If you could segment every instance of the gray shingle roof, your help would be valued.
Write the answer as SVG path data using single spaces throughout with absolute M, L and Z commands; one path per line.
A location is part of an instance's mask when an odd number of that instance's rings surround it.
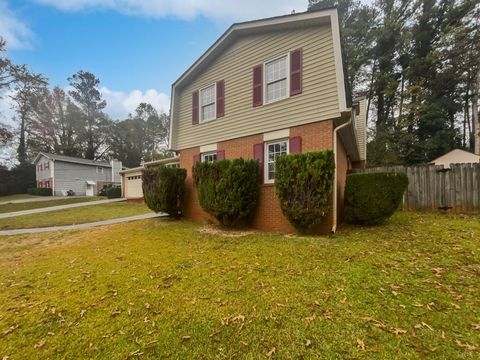
M 37 156 L 34 162 L 36 163 L 39 157 L 39 155 L 42 155 L 50 159 L 57 161 L 65 162 L 82 164 L 95 166 L 110 167 L 111 167 L 110 163 L 102 161 L 91 160 L 87 159 L 80 158 L 68 156 L 56 154 L 53 154 L 41 152 Z

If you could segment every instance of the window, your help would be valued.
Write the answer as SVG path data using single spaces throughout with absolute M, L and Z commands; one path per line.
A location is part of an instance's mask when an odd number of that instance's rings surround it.
M 203 153 L 201 154 L 201 158 L 202 162 L 212 162 L 217 160 L 217 156 L 216 152 L 209 152 L 207 153 Z
M 41 173 L 42 169 L 42 164 L 40 164 L 39 166 L 39 170 Z
M 97 173 L 102 174 L 103 174 L 104 170 L 103 167 L 97 167 L 96 170 Z
M 282 57 L 266 63 L 265 66 L 265 99 L 266 103 L 272 102 L 278 100 L 288 97 L 288 54 Z
M 288 142 L 288 138 L 283 140 L 278 140 L 266 143 L 265 146 L 265 183 L 273 183 L 275 178 L 275 165 L 276 161 L 279 156 L 289 154 Z
M 212 120 L 216 118 L 216 88 L 215 84 L 207 87 L 200 90 L 200 122 Z
M 166 164 L 165 167 L 172 168 L 178 168 L 180 167 L 179 163 L 174 163 L 172 164 Z
M 128 175 L 127 180 L 135 180 L 142 179 L 142 176 L 140 175 L 136 175 L 138 176 L 129 176 Z
M 49 169 L 49 162 L 45 162 L 44 164 L 44 168 L 45 170 Z

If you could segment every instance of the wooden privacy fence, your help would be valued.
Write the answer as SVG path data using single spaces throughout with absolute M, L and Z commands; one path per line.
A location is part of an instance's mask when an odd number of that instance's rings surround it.
M 409 181 L 408 189 L 404 195 L 403 204 L 403 210 L 448 210 L 456 212 L 476 212 L 480 211 L 480 163 L 474 163 L 472 164 L 451 164 L 449 168 L 444 168 L 444 165 L 400 166 L 392 166 L 361 169 L 352 169 L 349 173 L 396 172 L 406 173 Z

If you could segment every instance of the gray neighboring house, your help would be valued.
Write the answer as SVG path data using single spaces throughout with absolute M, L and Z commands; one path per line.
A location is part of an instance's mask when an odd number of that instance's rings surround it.
M 66 196 L 67 190 L 73 190 L 75 195 L 86 196 L 95 196 L 104 186 L 113 184 L 120 186 L 121 181 L 121 177 L 119 173 L 122 169 L 122 162 L 115 160 L 109 162 L 97 161 L 61 155 L 40 152 L 36 157 L 34 161 L 36 168 L 36 175 L 37 187 L 42 188 L 52 188 L 52 192 L 54 196 Z

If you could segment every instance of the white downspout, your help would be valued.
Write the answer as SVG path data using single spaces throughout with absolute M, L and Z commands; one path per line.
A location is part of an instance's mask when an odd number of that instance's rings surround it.
M 337 131 L 351 124 L 354 115 L 351 112 L 350 118 L 347 122 L 335 128 L 333 132 L 333 139 L 334 159 L 335 163 L 334 178 L 333 204 L 333 218 L 332 233 L 336 233 L 337 227 L 337 209 L 338 195 L 337 180 L 338 176 L 337 175 Z

